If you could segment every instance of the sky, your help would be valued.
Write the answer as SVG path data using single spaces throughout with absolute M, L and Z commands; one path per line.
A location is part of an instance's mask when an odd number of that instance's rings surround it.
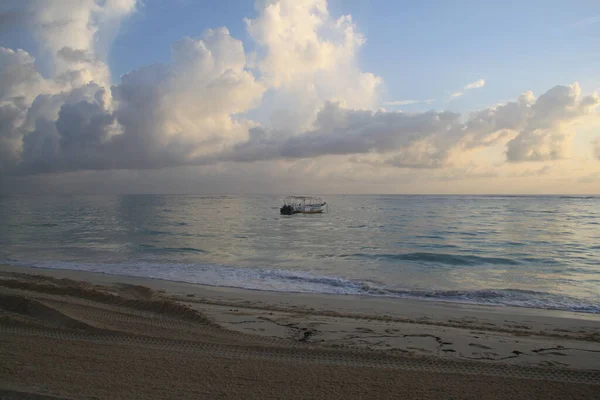
M 209 194 L 292 193 L 600 194 L 600 4 L 596 1 L 488 1 L 244 0 L 4 0 L 0 5 L 0 193 L 188 193 Z

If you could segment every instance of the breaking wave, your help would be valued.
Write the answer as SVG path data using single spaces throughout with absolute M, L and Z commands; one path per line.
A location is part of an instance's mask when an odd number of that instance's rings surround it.
M 512 289 L 453 290 L 427 290 L 392 288 L 372 282 L 354 280 L 338 277 L 317 275 L 308 273 L 274 269 L 263 269 L 241 268 L 222 265 L 204 264 L 130 262 L 115 264 L 88 263 L 53 261 L 28 261 L 7 259 L 5 263 L 20 266 L 28 266 L 53 269 L 79 270 L 109 274 L 143 277 L 216 286 L 232 287 L 245 289 L 290 292 L 387 297 L 485 305 L 509 306 L 600 314 L 600 302 L 539 291 Z
M 409 261 L 455 265 L 459 265 L 470 266 L 486 264 L 511 265 L 520 265 L 519 261 L 508 258 L 494 257 L 483 257 L 471 255 L 458 255 L 438 253 L 414 252 L 415 253 L 397 254 L 362 254 L 364 253 L 352 254 L 356 257 Z

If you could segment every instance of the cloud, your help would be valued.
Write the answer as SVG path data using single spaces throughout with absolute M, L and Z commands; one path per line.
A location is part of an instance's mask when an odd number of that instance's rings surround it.
M 452 164 L 452 153 L 507 143 L 507 161 L 546 161 L 564 156 L 568 138 L 564 132 L 570 123 L 591 112 L 600 103 L 597 96 L 581 96 L 579 85 L 557 86 L 536 99 L 532 92 L 526 92 L 516 101 L 471 113 L 463 123 L 461 114 L 442 112 L 409 113 L 350 109 L 337 102 L 326 102 L 309 130 L 299 133 L 260 126 L 234 116 L 257 106 L 266 87 L 247 71 L 242 43 L 231 37 L 226 29 L 208 30 L 200 39 L 184 38 L 173 45 L 171 63 L 150 65 L 128 73 L 109 92 L 102 86 L 92 83 L 70 91 L 38 96 L 26 113 L 36 117 L 21 118 L 30 128 L 23 136 L 18 173 L 32 173 L 86 169 L 132 169 L 155 168 L 183 165 L 213 165 L 219 163 L 247 163 L 263 161 L 308 159 L 321 157 L 377 154 L 383 156 L 380 165 L 401 168 L 439 168 Z M 4 145 L 4 150 L 12 154 L 13 165 L 18 154 L 18 129 L 12 129 L 4 136 L 13 146 Z M 15 106 L 5 109 L 6 118 L 16 118 L 20 110 Z M 28 55 L 5 51 L 10 56 L 29 64 Z M 43 78 L 33 71 L 24 76 L 35 81 Z M 111 109 L 112 101 L 118 106 Z
M 465 86 L 464 87 L 465 90 L 467 90 L 484 87 L 486 83 L 484 79 L 480 79 L 476 81 L 468 84 Z
M 580 96 L 579 86 L 575 84 L 570 86 L 557 86 L 536 99 L 532 92 L 526 92 L 516 101 L 474 112 L 462 123 L 460 114 L 445 112 L 410 113 L 346 109 L 338 103 L 327 103 L 317 116 L 313 129 L 297 136 L 260 127 L 254 128 L 248 141 L 239 143 L 219 158 L 222 161 L 250 162 L 262 160 L 312 158 L 333 155 L 380 154 L 390 156 L 380 164 L 404 168 L 439 168 L 449 164 L 452 153 L 507 143 L 507 161 L 544 161 L 564 157 L 567 153 L 568 137 L 562 132 L 569 124 L 590 113 L 600 102 L 597 96 Z M 550 136 L 551 140 L 545 140 L 544 135 Z
M 278 0 L 258 2 L 258 16 L 254 19 L 246 19 L 248 33 L 258 46 L 257 62 L 258 72 L 267 85 L 272 89 L 263 102 L 263 106 L 276 116 L 271 121 L 275 128 L 297 131 L 307 130 L 325 101 L 342 102 L 346 107 L 374 109 L 377 105 L 382 79 L 371 73 L 361 71 L 358 65 L 357 58 L 359 50 L 365 43 L 365 38 L 357 29 L 350 14 L 335 18 L 330 15 L 326 0 Z M 283 117 L 276 115 L 283 113 Z
M 103 61 L 109 46 L 116 33 L 116 29 L 121 20 L 135 11 L 136 0 L 110 0 L 98 1 L 78 0 L 66 2 L 59 0 L 24 0 L 20 2 L 22 8 L 32 16 L 28 21 L 28 25 L 32 32 L 50 57 L 55 57 L 58 51 L 65 47 L 69 47 L 73 49 L 90 51 Z M 60 62 L 56 67 L 62 68 Z
M 119 106 L 115 114 L 124 133 L 114 138 L 115 147 L 140 155 L 129 160 L 130 168 L 154 167 L 158 165 L 185 165 L 201 155 L 220 151 L 223 147 L 246 138 L 251 123 L 234 119 L 233 115 L 244 112 L 258 105 L 265 88 L 252 74 L 245 69 L 246 61 L 242 43 L 230 36 L 227 29 L 208 30 L 200 39 L 185 38 L 173 44 L 171 65 L 158 64 L 133 71 L 123 77 L 121 83 L 113 87 L 112 93 Z
M 87 169 L 118 168 L 158 168 L 167 166 L 210 163 L 227 148 L 247 139 L 256 123 L 245 119 L 240 115 L 255 109 L 268 89 L 270 99 L 276 106 L 271 109 L 271 120 L 292 134 L 310 126 L 325 101 L 338 101 L 352 107 L 373 107 L 376 103 L 376 93 L 382 79 L 359 70 L 356 60 L 357 50 L 364 42 L 364 37 L 357 32 L 350 16 L 331 18 L 325 1 L 288 1 L 266 2 L 258 8 L 258 18 L 246 20 L 249 34 L 255 39 L 260 56 L 254 64 L 249 63 L 241 41 L 232 38 L 226 28 L 207 31 L 200 39 L 185 38 L 173 44 L 171 63 L 145 66 L 125 74 L 119 83 L 109 88 L 110 74 L 96 43 L 113 34 L 107 30 L 111 22 L 135 10 L 135 2 L 122 0 L 102 3 L 84 2 L 75 4 L 72 11 L 62 2 L 49 2 L 34 10 L 33 1 L 25 4 L 33 13 L 31 26 L 56 67 L 51 81 L 55 88 L 38 93 L 40 107 L 30 107 L 30 119 L 34 124 L 20 127 L 21 152 L 18 173 L 30 173 Z M 82 94 L 66 101 L 69 91 Z M 258 80 L 250 69 L 257 67 Z M 15 142 L 19 142 L 19 135 L 11 135 Z M 84 95 L 80 90 L 83 86 L 88 88 Z
M 436 100 L 434 99 L 428 99 L 424 100 L 406 100 L 392 101 L 384 102 L 383 105 L 390 106 L 402 106 L 406 105 L 423 104 L 429 104 Z
M 40 74 L 34 57 L 25 51 L 0 48 L 0 173 L 7 175 L 31 175 L 51 172 L 62 173 L 86 170 L 137 170 L 197 166 L 216 182 L 219 175 L 234 181 L 232 175 L 251 177 L 254 172 L 285 181 L 286 173 L 302 171 L 320 178 L 367 180 L 384 170 L 432 171 L 441 180 L 452 180 L 461 174 L 473 178 L 491 176 L 488 169 L 465 166 L 471 152 L 493 148 L 508 161 L 549 161 L 568 156 L 573 124 L 597 112 L 598 96 L 582 96 L 578 85 L 556 86 L 537 98 L 527 91 L 516 100 L 463 115 L 446 111 L 411 113 L 377 110 L 380 78 L 358 68 L 357 53 L 365 41 L 348 16 L 332 18 L 324 1 L 266 1 L 258 5 L 257 17 L 246 21 L 248 32 L 256 43 L 256 54 L 248 54 L 241 41 L 232 37 L 226 28 L 210 29 L 197 38 L 183 38 L 172 44 L 170 62 L 140 66 L 113 83 L 100 44 L 113 36 L 119 21 L 135 11 L 135 1 L 74 2 L 74 15 L 69 17 L 63 2 L 41 2 L 38 10 L 28 9 L 29 24 L 42 23 L 35 29 L 41 46 L 47 50 L 55 68 L 48 76 Z M 258 111 L 269 113 L 264 122 L 251 116 Z M 390 105 L 417 104 L 416 99 L 386 103 Z M 435 172 L 451 167 L 452 173 Z
M 150 65 L 130 72 L 123 76 L 119 84 L 112 86 L 110 92 L 96 84 L 86 85 L 87 90 L 70 100 L 54 95 L 48 101 L 62 102 L 56 113 L 56 118 L 37 118 L 34 130 L 25 135 L 22 161 L 19 169 L 19 173 L 32 173 L 86 169 L 157 168 L 188 164 L 202 155 L 221 151 L 223 147 L 244 139 L 252 124 L 232 119 L 232 115 L 243 112 L 257 105 L 265 89 L 245 68 L 245 58 L 242 43 L 231 37 L 226 29 L 209 30 L 199 39 L 185 38 L 173 44 L 171 63 Z M 118 105 L 114 110 L 107 106 L 112 102 Z
M 43 148 L 46 153 L 56 153 L 57 139 L 56 126 L 62 106 L 70 106 L 80 101 L 94 101 L 96 93 L 106 93 L 110 80 L 109 68 L 101 59 L 100 44 L 108 44 L 119 21 L 134 10 L 136 0 L 110 0 L 101 2 L 85 1 L 66 2 L 55 0 L 41 1 L 33 0 L 5 1 L 0 7 L 2 15 L 18 16 L 20 24 L 27 27 L 38 42 L 41 49 L 40 57 L 47 59 L 52 68 L 48 77 L 42 76 L 37 67 L 37 60 L 26 51 L 0 48 L 0 106 L 2 123 L 0 127 L 0 171 L 19 169 L 32 162 L 30 157 L 34 154 L 41 154 Z M 110 98 L 102 98 L 102 106 L 110 113 Z M 54 168 L 54 162 L 50 163 L 46 160 L 45 166 Z M 66 159 L 60 159 L 60 163 L 67 164 Z M 34 138 L 38 138 L 39 142 L 35 143 Z
M 578 179 L 579 182 L 586 183 L 595 183 L 600 181 L 600 172 L 595 173 L 589 174 Z
M 596 158 L 600 160 L 600 137 L 598 137 L 592 142 L 594 154 Z
M 484 79 L 480 79 L 480 80 L 470 83 L 464 86 L 463 90 L 469 90 L 482 87 L 486 84 Z M 465 94 L 463 91 L 455 91 L 457 92 L 453 92 L 450 96 L 450 100 L 455 99 L 461 97 Z
M 523 171 L 511 173 L 507 175 L 512 178 L 538 177 L 548 175 L 552 170 L 552 168 L 549 164 L 538 169 L 533 170 L 529 169 L 527 169 Z
M 24 134 L 31 128 L 31 121 L 27 118 L 31 103 L 41 90 L 53 90 L 52 84 L 42 77 L 35 67 L 33 57 L 24 51 L 20 50 L 15 51 L 0 47 L 0 173 L 18 164 L 23 147 L 22 139 Z
M 542 95 L 534 103 L 531 95 L 522 101 L 525 105 L 524 111 L 526 118 L 526 123 L 515 138 L 508 142 L 506 154 L 508 161 L 516 162 L 521 161 L 547 161 L 565 158 L 568 154 L 570 145 L 574 134 L 571 128 L 572 123 L 584 116 L 593 113 L 600 103 L 600 99 L 597 95 L 581 96 L 581 87 L 576 83 L 568 86 L 557 86 Z
M 347 109 L 341 107 L 339 103 L 328 102 L 318 115 L 313 129 L 302 134 L 289 136 L 281 132 L 260 128 L 254 128 L 248 141 L 235 145 L 219 159 L 225 161 L 248 162 L 273 159 L 295 159 L 319 157 L 326 155 L 344 155 L 363 154 L 371 152 L 382 153 L 389 153 L 428 139 L 431 136 L 444 131 L 448 125 L 456 124 L 460 115 L 448 112 L 434 112 L 410 114 L 406 113 Z
M 499 177 L 498 172 L 493 170 L 483 168 L 471 165 L 466 166 L 468 167 L 462 168 L 450 168 L 435 176 L 435 180 L 444 182 L 459 181 L 467 179 L 472 180 L 486 180 L 493 179 Z

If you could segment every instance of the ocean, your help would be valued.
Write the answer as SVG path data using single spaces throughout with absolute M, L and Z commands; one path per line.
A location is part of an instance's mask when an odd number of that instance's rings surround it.
M 321 215 L 279 216 L 282 196 L 119 195 L 111 196 L 0 196 L 0 263 L 15 265 L 81 270 L 259 290 L 395 297 L 461 303 L 539 308 L 600 314 L 600 197 L 538 196 L 435 196 L 387 195 L 322 195 L 329 205 L 329 212 Z

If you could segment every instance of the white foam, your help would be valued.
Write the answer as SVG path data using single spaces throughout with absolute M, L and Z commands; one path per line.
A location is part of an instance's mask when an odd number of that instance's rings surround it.
M 271 269 L 257 269 L 208 264 L 129 262 L 116 264 L 102 263 L 66 262 L 62 261 L 6 260 L 7 264 L 53 269 L 77 270 L 110 274 L 153 278 L 174 281 L 257 290 L 289 292 L 379 296 L 475 304 L 498 305 L 582 312 L 600 314 L 600 302 L 587 299 L 579 299 L 562 295 L 540 292 L 508 289 L 478 290 L 420 290 L 384 287 L 373 283 L 357 281 L 338 277 L 316 275 L 305 272 Z

